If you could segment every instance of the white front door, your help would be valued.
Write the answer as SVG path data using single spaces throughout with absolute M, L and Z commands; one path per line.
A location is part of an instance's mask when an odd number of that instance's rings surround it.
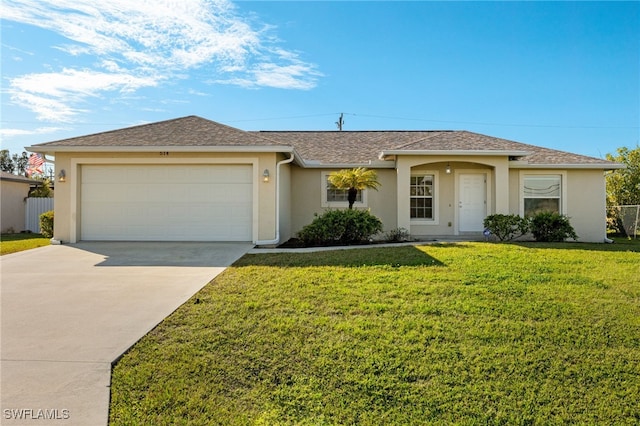
M 484 230 L 483 222 L 486 215 L 486 175 L 482 173 L 463 173 L 459 175 L 459 202 L 459 232 L 480 232 Z

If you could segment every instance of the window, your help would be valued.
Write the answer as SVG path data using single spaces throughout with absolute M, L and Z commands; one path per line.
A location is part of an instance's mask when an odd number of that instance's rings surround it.
M 425 174 L 423 175 L 412 175 L 410 183 L 410 219 L 434 220 L 434 187 L 435 175 L 429 174 Z
M 328 177 L 327 175 L 326 190 L 326 196 L 327 202 L 344 202 L 348 203 L 348 190 L 342 189 L 338 189 L 328 181 Z M 362 195 L 363 191 L 358 191 L 356 198 L 356 203 L 362 203 Z
M 525 175 L 523 181 L 524 216 L 532 216 L 539 212 L 543 211 L 561 213 L 562 175 Z
M 322 172 L 322 207 L 348 207 L 348 190 L 338 189 L 336 187 L 329 183 L 328 178 L 332 172 Z M 364 190 L 359 190 L 357 194 L 355 204 L 354 202 L 354 207 L 367 207 L 367 189 Z

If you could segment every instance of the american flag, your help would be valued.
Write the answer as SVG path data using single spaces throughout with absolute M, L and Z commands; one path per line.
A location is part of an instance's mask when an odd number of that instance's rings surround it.
M 43 174 L 43 166 L 45 162 L 42 154 L 32 153 L 28 160 L 28 166 L 26 170 L 27 176 L 31 176 L 35 174 Z

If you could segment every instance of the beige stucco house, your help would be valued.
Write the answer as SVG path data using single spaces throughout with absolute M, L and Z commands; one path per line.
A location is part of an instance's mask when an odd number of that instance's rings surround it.
M 11 232 L 20 232 L 25 229 L 25 221 L 26 199 L 32 187 L 39 183 L 29 178 L 28 178 L 1 171 L 0 174 L 0 232 L 4 233 Z
M 568 216 L 581 241 L 602 242 L 605 238 L 605 171 L 622 167 L 612 162 L 463 131 L 271 131 L 247 132 L 195 116 L 176 119 L 35 145 L 27 149 L 55 159 L 56 175 L 65 177 L 56 187 L 54 239 L 66 242 L 85 240 L 117 240 L 250 241 L 259 245 L 271 245 L 286 241 L 325 209 L 347 207 L 346 195 L 328 186 L 327 175 L 336 170 L 361 166 L 377 170 L 382 187 L 377 191 L 365 190 L 354 206 L 369 209 L 383 221 L 385 231 L 404 227 L 415 237 L 482 235 L 484 217 L 496 213 L 524 215 L 542 208 L 555 210 Z

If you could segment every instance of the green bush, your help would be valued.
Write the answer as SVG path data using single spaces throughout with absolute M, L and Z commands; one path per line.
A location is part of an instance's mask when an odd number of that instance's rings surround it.
M 486 217 L 484 220 L 484 227 L 487 229 L 501 241 L 510 240 L 523 236 L 529 231 L 530 223 L 529 219 L 521 217 L 517 215 L 494 214 Z
M 401 227 L 399 228 L 393 229 L 385 233 L 385 240 L 389 242 L 406 242 L 411 241 L 411 237 L 410 232 L 405 228 Z
M 570 223 L 568 217 L 554 212 L 539 212 L 530 219 L 531 223 L 531 231 L 536 241 L 545 242 L 561 242 L 568 238 L 571 238 L 577 241 L 578 237 Z
M 53 238 L 54 220 L 54 211 L 50 210 L 41 214 L 39 217 L 40 226 L 42 235 L 47 238 Z
M 298 233 L 298 237 L 308 246 L 318 246 L 342 244 L 357 244 L 368 240 L 374 235 L 382 231 L 382 223 L 379 218 L 373 215 L 367 210 L 348 209 L 350 210 L 329 210 L 314 219 L 312 223 L 306 226 Z

